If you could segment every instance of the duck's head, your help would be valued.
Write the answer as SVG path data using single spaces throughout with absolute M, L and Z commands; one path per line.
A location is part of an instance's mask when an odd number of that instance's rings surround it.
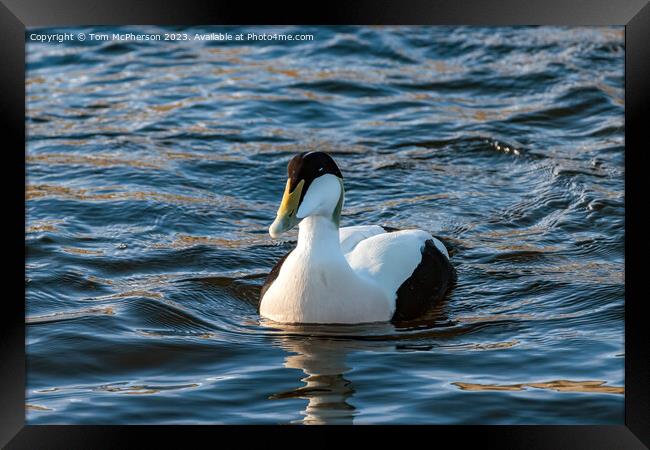
M 344 199 L 343 177 L 336 163 L 328 154 L 321 152 L 306 152 L 292 158 L 288 165 L 288 178 L 282 200 L 275 220 L 269 229 L 270 236 L 274 238 L 294 227 L 300 220 L 310 216 L 322 216 L 329 217 L 338 226 Z

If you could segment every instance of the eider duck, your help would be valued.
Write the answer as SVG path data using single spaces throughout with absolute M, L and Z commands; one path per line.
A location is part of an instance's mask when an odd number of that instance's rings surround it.
M 278 261 L 269 274 L 261 290 L 259 309 L 260 315 L 275 322 L 303 324 L 351 324 L 410 320 L 419 317 L 444 296 L 455 279 L 455 270 L 449 260 L 449 255 L 444 245 L 428 232 L 414 229 L 401 230 L 375 225 L 339 227 L 340 217 L 344 202 L 343 176 L 333 158 L 324 152 L 306 152 L 293 157 L 288 164 L 288 178 L 277 216 L 268 231 L 273 239 L 297 225 L 299 229 L 297 246 Z

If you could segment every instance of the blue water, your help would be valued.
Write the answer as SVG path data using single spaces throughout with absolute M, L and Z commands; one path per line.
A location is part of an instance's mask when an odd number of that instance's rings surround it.
M 624 423 L 624 28 L 488 27 L 382 27 L 112 28 L 38 29 L 27 32 L 27 184 L 26 203 L 27 419 L 30 424 L 187 423 L 244 424 L 332 423 L 380 424 L 567 424 Z M 261 319 L 256 311 L 260 285 L 276 261 L 295 245 L 295 231 L 279 242 L 267 236 L 285 185 L 287 162 L 296 152 L 326 150 L 337 160 L 345 178 L 346 200 L 341 225 L 373 224 L 428 229 L 451 247 L 459 282 L 448 298 L 420 320 L 404 326 L 280 326 Z M 73 41 L 42 43 L 30 39 L 30 34 L 117 32 L 144 33 L 271 32 L 314 35 L 310 41 Z

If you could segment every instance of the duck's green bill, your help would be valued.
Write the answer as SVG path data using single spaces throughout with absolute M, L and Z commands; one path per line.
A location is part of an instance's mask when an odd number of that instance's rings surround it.
M 269 233 L 272 238 L 276 238 L 281 234 L 291 229 L 297 224 L 298 220 L 296 216 L 299 205 L 302 189 L 304 185 L 304 180 L 300 181 L 294 190 L 290 193 L 290 181 L 288 178 L 286 185 L 281 204 L 278 210 L 276 218 L 269 229 Z

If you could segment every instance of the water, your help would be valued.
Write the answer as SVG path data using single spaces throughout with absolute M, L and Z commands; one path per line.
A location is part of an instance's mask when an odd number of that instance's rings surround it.
M 93 41 L 54 43 L 28 42 L 27 107 L 26 290 L 28 379 L 27 416 L 29 424 L 152 423 L 279 424 L 297 423 L 542 424 L 624 423 L 624 28 L 307 27 L 299 28 L 182 28 L 123 27 L 119 32 L 276 32 L 314 34 L 314 41 L 146 42 Z M 423 319 L 400 327 L 387 324 L 355 326 L 281 326 L 264 321 L 256 312 L 259 289 L 272 265 L 295 244 L 296 231 L 280 242 L 267 236 L 285 185 L 287 161 L 298 151 L 320 150 L 332 153 L 344 173 L 347 197 L 341 225 L 370 224 L 425 228 L 449 244 L 459 281 L 449 298 Z M 114 28 L 81 28 L 30 32 L 114 32 Z

